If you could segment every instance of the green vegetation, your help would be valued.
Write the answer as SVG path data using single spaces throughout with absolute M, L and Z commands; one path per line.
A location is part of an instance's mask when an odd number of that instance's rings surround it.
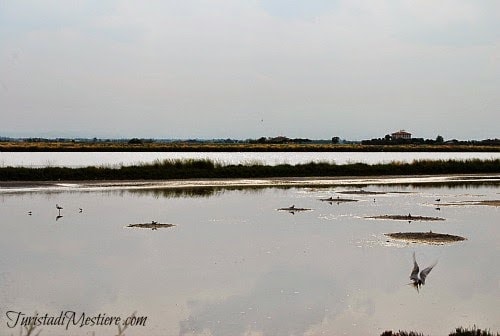
M 372 165 L 361 163 L 338 165 L 331 163 L 312 163 L 294 165 L 284 164 L 273 166 L 254 164 L 225 165 L 208 160 L 173 160 L 157 161 L 151 164 L 145 164 L 137 166 L 103 167 L 66 168 L 62 167 L 29 168 L 19 167 L 0 167 L 0 181 L 43 181 L 66 180 L 159 180 L 205 178 L 267 178 L 290 177 L 321 177 L 354 176 L 421 175 L 500 173 L 500 159 L 482 160 L 477 159 L 467 160 L 420 160 L 409 163 L 396 162 L 385 164 L 376 164 Z
M 449 336 L 500 336 L 500 333 L 493 333 L 488 330 L 483 330 L 479 329 L 475 326 L 471 329 L 463 328 L 461 327 L 450 333 Z M 425 334 L 411 331 L 410 332 L 402 331 L 394 332 L 390 331 L 386 331 L 381 334 L 381 336 L 423 336 Z
M 424 334 L 416 332 L 410 331 L 411 332 L 402 331 L 394 332 L 390 331 L 386 331 L 382 333 L 381 336 L 425 336 Z
M 488 330 L 484 330 L 478 329 L 475 325 L 473 328 L 469 330 L 470 329 L 459 327 L 461 328 L 456 328 L 454 332 L 450 333 L 449 336 L 499 336 L 500 334 L 500 333 L 493 333 Z

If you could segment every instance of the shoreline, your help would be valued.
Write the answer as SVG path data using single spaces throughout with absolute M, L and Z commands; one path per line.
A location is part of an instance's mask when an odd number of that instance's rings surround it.
M 68 180 L 46 181 L 0 181 L 0 193 L 52 190 L 57 191 L 77 191 L 144 189 L 172 189 L 195 188 L 248 188 L 271 187 L 355 187 L 372 185 L 427 184 L 445 184 L 450 183 L 454 184 L 467 183 L 489 183 L 500 184 L 500 174 L 451 174 L 447 175 L 421 175 L 359 176 L 319 177 L 291 177 L 263 178 L 231 178 L 152 180 Z
M 40 142 L 33 141 L 21 142 L 7 142 L 0 142 L 0 151 L 5 152 L 500 152 L 500 146 L 494 144 L 490 145 L 472 144 L 396 144 L 384 145 L 350 144 L 315 143 L 269 143 L 265 144 L 257 143 L 201 143 L 180 141 L 168 143 L 154 142 L 147 142 L 140 144 L 130 144 L 126 142 L 73 142 L 69 141 L 61 142 L 54 141 Z

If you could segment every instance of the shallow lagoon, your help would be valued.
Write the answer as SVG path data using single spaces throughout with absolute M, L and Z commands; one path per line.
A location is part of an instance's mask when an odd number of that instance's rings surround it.
M 12 166 L 33 167 L 43 167 L 47 166 L 58 167 L 70 167 L 105 166 L 116 167 L 152 163 L 158 160 L 173 160 L 206 159 L 223 164 L 253 164 L 257 163 L 268 165 L 289 164 L 293 165 L 314 162 L 324 162 L 340 164 L 344 164 L 360 162 L 368 164 L 389 163 L 394 161 L 401 162 L 412 162 L 416 160 L 459 160 L 476 159 L 487 160 L 500 158 L 500 153 L 496 152 L 0 152 L 0 167 Z
M 184 188 L 180 185 L 86 186 L 66 184 L 57 187 L 19 188 L 0 188 L 0 334 L 18 334 L 19 330 L 7 328 L 6 312 L 10 310 L 55 315 L 63 310 L 125 317 L 134 312 L 148 319 L 145 327 L 129 327 L 126 335 L 265 335 L 378 334 L 388 329 L 416 330 L 435 335 L 445 334 L 458 326 L 473 326 L 499 331 L 498 309 L 500 264 L 498 260 L 500 208 L 493 206 L 473 205 L 464 201 L 500 199 L 500 176 L 482 182 L 445 183 L 424 178 L 404 179 L 397 183 L 397 179 L 341 180 L 319 183 L 285 183 L 278 187 L 263 185 L 251 188 L 248 183 Z M 463 235 L 467 241 L 444 245 L 410 244 L 388 238 L 386 232 L 429 231 Z M 44 327 L 41 335 L 109 335 L 117 332 L 116 327 Z M 408 285 L 414 251 L 422 268 L 439 261 L 419 293 Z M 369 215 L 407 214 L 444 217 L 444 222 L 415 222 L 365 219 Z M 125 227 L 134 223 L 149 223 L 153 220 L 177 226 L 156 230 Z M 330 197 L 357 198 L 358 202 L 330 203 L 319 200 Z M 313 210 L 293 213 L 275 210 L 292 205 Z M 359 190 L 385 192 L 380 194 L 344 194 L 340 192 Z M 56 203 L 64 207 L 57 221 Z

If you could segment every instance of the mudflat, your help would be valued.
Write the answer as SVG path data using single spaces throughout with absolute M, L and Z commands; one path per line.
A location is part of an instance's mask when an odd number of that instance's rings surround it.
M 428 232 L 407 232 L 389 233 L 385 234 L 385 235 L 394 239 L 402 240 L 414 243 L 442 244 L 455 242 L 462 241 L 466 240 L 466 238 L 459 236 L 447 234 L 437 233 L 430 231 Z

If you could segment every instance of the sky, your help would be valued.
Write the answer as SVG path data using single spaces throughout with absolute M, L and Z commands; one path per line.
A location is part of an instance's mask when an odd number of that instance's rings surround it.
M 411 132 L 414 137 L 469 140 L 500 138 L 500 1 L 496 0 L 218 0 L 87 0 L 0 0 L 0 136 L 85 137 L 126 137 L 200 139 L 225 138 L 242 139 L 281 135 L 294 138 L 329 139 L 335 136 L 350 140 L 377 138 L 401 129 Z

